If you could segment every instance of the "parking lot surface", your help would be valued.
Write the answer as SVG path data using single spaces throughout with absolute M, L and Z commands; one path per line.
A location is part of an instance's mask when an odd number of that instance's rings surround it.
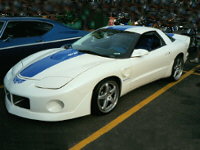
M 200 75 L 192 70 L 197 64 L 186 63 L 185 72 L 182 79 L 178 82 L 171 83 L 166 79 L 159 80 L 135 90 L 122 97 L 116 109 L 110 114 L 103 116 L 87 116 L 75 119 L 58 122 L 42 122 L 21 118 L 7 113 L 4 103 L 4 93 L 2 84 L 0 87 L 0 144 L 1 150 L 63 150 L 71 149 L 100 150 L 122 150 L 120 149 L 129 150 L 195 150 L 200 149 Z

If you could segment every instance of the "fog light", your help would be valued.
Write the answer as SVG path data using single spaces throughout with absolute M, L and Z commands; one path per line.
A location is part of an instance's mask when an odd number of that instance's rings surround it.
M 50 112 L 57 113 L 55 112 L 60 112 L 64 107 L 64 103 L 62 101 L 58 100 L 54 100 L 50 101 L 47 105 L 47 110 Z

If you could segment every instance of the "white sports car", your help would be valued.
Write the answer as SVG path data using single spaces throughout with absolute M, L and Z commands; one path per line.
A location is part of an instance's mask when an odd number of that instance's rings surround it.
M 134 26 L 111 26 L 101 28 L 85 36 L 71 45 L 68 49 L 62 48 L 50 49 L 36 53 L 22 60 L 9 70 L 4 79 L 5 95 L 5 101 L 8 112 L 15 115 L 36 120 L 51 121 L 57 121 L 69 119 L 91 114 L 106 114 L 112 111 L 118 103 L 119 97 L 136 88 L 143 85 L 161 78 L 169 77 L 174 80 L 178 80 L 182 76 L 184 62 L 186 61 L 188 54 L 187 50 L 190 42 L 190 38 L 186 36 L 173 34 L 166 34 L 158 29 L 146 27 Z

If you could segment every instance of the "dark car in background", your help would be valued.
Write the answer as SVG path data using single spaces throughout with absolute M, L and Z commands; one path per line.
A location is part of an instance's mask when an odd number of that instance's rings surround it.
M 79 30 L 75 30 L 68 27 L 58 22 L 48 19 L 36 17 L 1 17 L 0 20 L 0 77 L 0 81 L 8 70 L 21 59 L 33 53 L 46 49 L 59 47 L 63 45 L 69 45 L 80 38 L 89 32 Z

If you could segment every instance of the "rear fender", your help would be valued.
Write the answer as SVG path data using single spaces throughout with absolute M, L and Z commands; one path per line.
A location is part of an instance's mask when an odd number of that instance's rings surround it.
M 189 36 L 183 35 L 178 34 L 170 33 L 170 37 L 171 35 L 174 39 L 179 40 L 180 40 L 185 43 L 188 47 L 189 49 L 190 41 L 191 40 Z

